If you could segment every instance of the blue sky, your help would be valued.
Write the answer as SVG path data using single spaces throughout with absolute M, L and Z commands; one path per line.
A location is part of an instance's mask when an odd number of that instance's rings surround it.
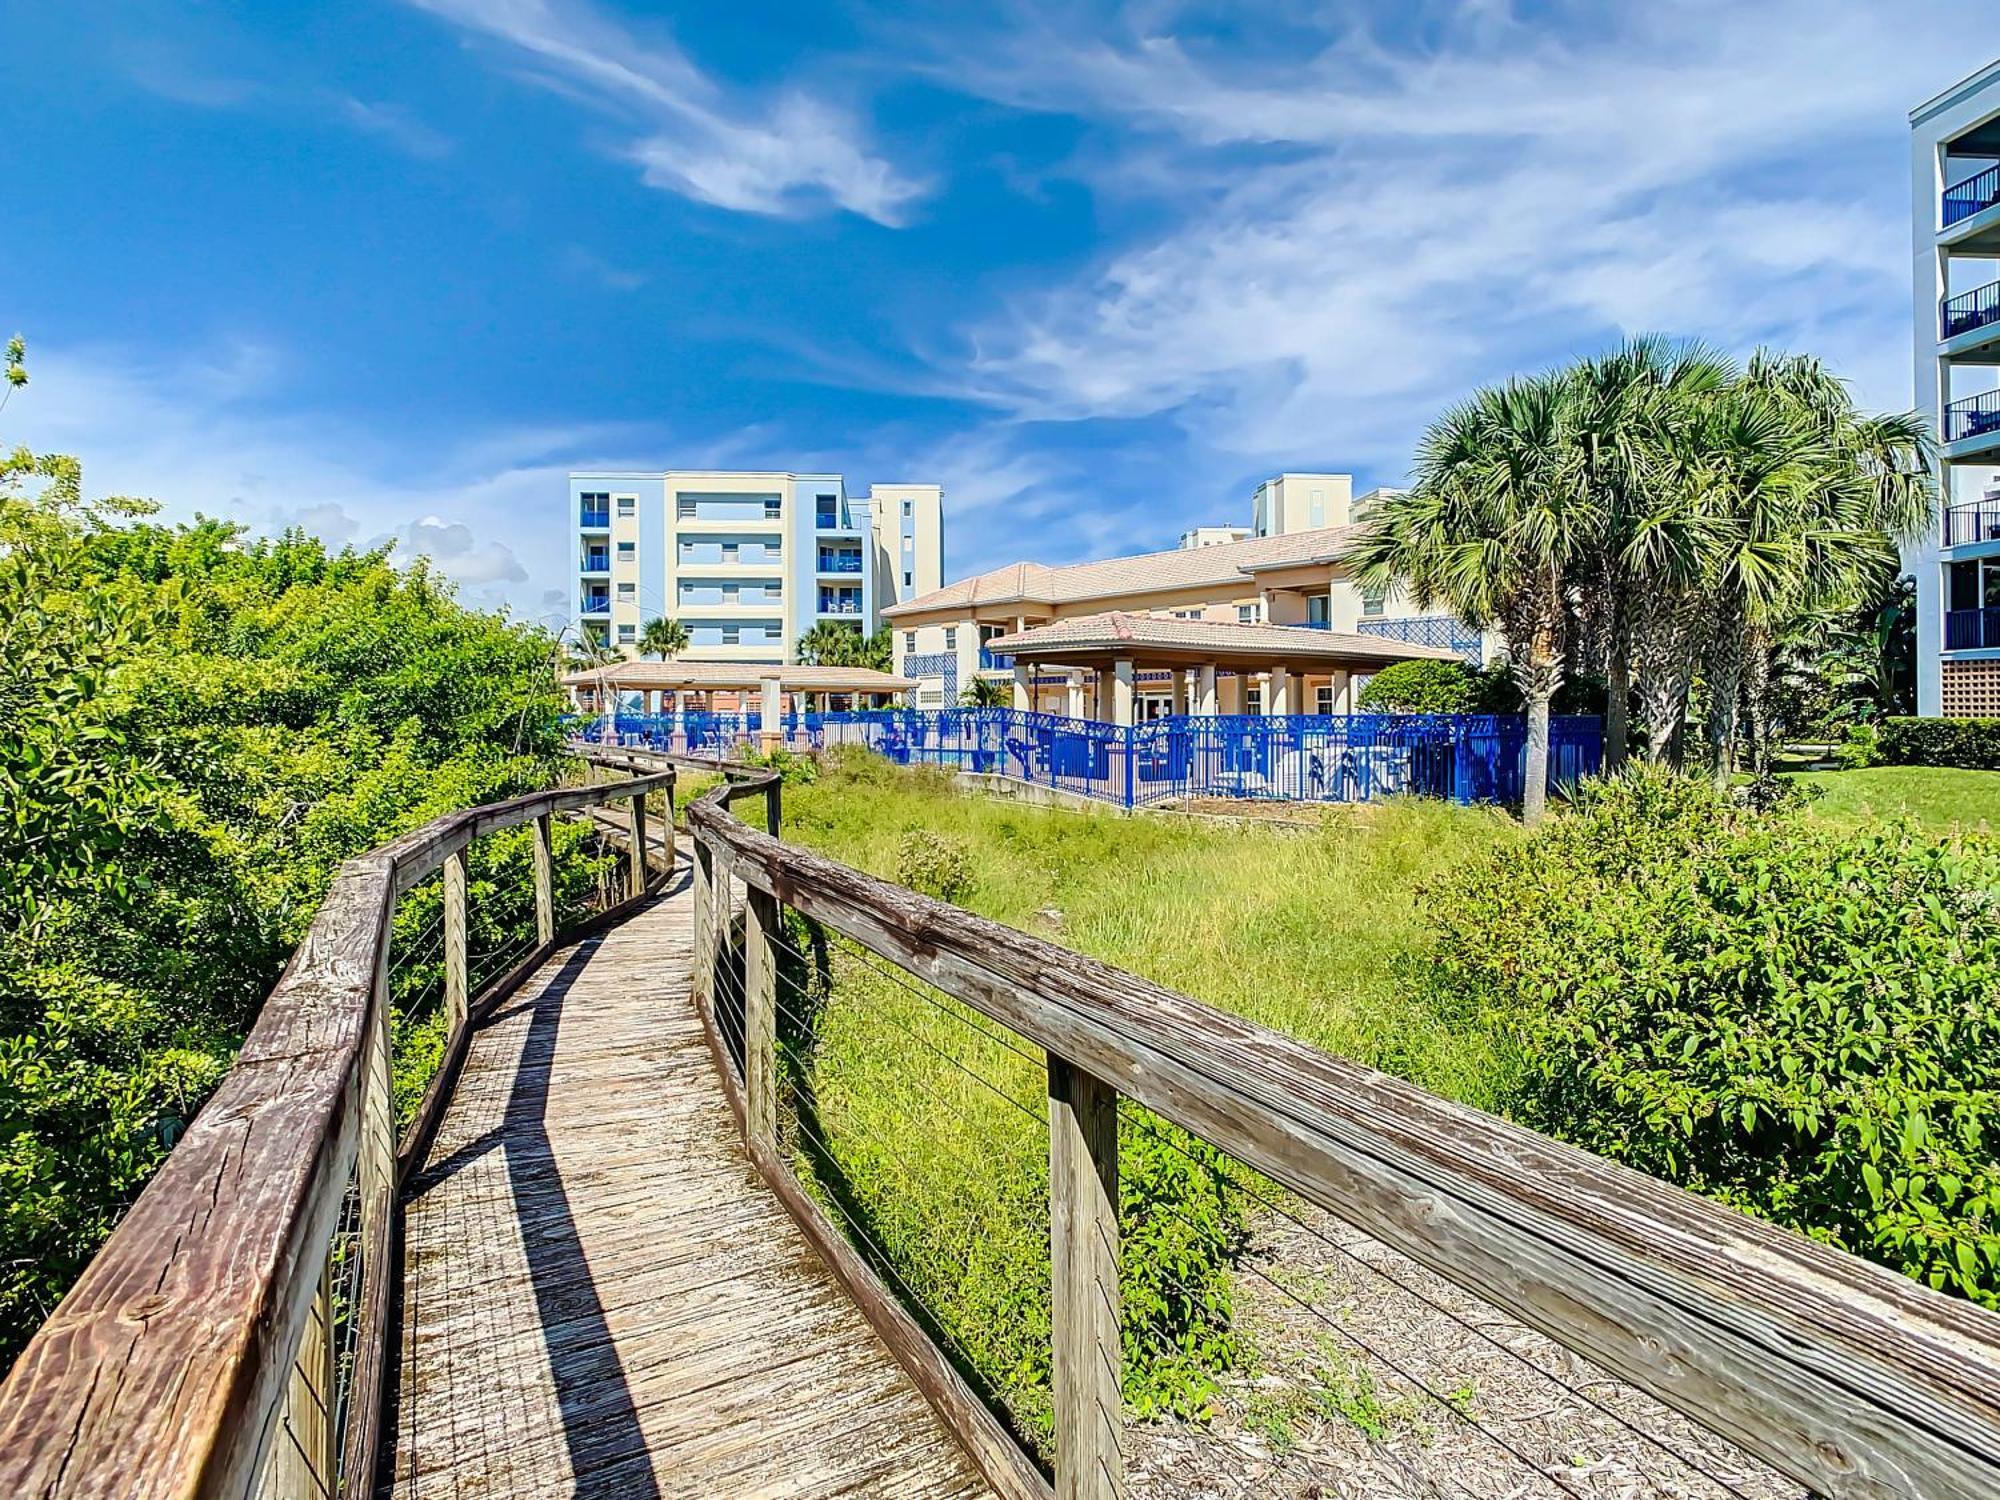
M 429 553 L 476 599 L 559 616 L 571 562 L 561 475 L 573 466 L 837 468 L 851 482 L 934 479 L 946 485 L 948 576 L 1027 556 L 1055 561 L 1167 543 L 1188 522 L 1242 520 L 1254 481 L 1281 468 L 1352 471 L 1361 486 L 1398 481 L 1425 421 L 1472 385 L 1650 330 L 1821 352 L 1877 407 L 1910 403 L 1909 108 L 2000 54 L 2000 11 L 1985 3 L 1772 0 L 1720 3 L 1042 4 L 904 7 L 859 3 L 636 6 L 587 0 L 358 0 L 336 5 L 86 2 L 0 9 L 9 78 L 0 323 L 29 337 L 33 382 L 0 416 L 0 441 L 78 453 L 93 491 L 151 494 L 166 506 Z

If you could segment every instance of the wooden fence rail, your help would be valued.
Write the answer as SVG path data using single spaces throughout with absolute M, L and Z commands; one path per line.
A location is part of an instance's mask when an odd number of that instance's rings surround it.
M 1131 1098 L 1834 1500 L 1987 1500 L 2000 1493 L 2000 1317 L 1825 1246 L 1306 1045 L 1089 958 L 857 871 L 739 822 L 727 805 L 765 789 L 757 779 L 719 787 L 690 804 L 688 819 L 716 951 L 697 954 L 696 988 L 753 1157 L 1002 1494 L 1046 1495 L 1047 1487 L 776 1157 L 769 1100 L 773 1033 L 764 994 L 774 955 L 762 952 L 788 909 L 849 939 L 1043 1048 L 1049 1061 L 1056 1489 L 1062 1497 L 1120 1495 L 1117 1287 L 1117 1096 Z M 739 1087 L 714 1022 L 717 967 L 738 962 L 746 975 L 743 1080 Z M 749 893 L 744 921 L 724 920 L 732 879 Z
M 465 1056 L 470 1025 L 520 983 L 557 946 L 645 901 L 649 882 L 644 806 L 648 793 L 665 792 L 670 827 L 674 769 L 657 769 L 624 782 L 549 791 L 446 816 L 343 865 L 228 1075 L 114 1233 L 0 1384 L 0 1493 L 10 1497 L 327 1497 L 371 1492 L 394 1255 L 395 1190 L 401 1173 L 421 1152 Z M 399 897 L 440 868 L 444 871 L 444 958 L 450 1029 L 443 1061 L 399 1150 L 392 1103 L 388 981 L 390 923 Z M 530 954 L 479 995 L 468 995 L 466 849 L 482 835 L 533 824 L 536 942 Z M 631 873 L 623 902 L 568 933 L 556 933 L 551 818 L 623 800 L 629 807 Z

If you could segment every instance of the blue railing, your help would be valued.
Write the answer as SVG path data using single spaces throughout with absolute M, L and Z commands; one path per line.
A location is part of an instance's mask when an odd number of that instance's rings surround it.
M 1962 650 L 2000 648 L 2000 607 L 1946 610 L 1945 619 L 1945 650 Z
M 1362 619 L 1358 626 L 1359 632 L 1409 644 L 1422 645 L 1456 652 L 1469 663 L 1475 666 L 1481 664 L 1483 649 L 1480 633 L 1452 616 L 1419 616 L 1419 617 Z
M 1942 201 L 1942 224 L 1947 228 L 2000 202 L 2000 166 L 1994 166 L 1946 189 Z
M 1950 403 L 1945 408 L 1945 442 L 1951 443 L 2000 431 L 2000 389 Z
M 597 593 L 585 592 L 581 598 L 581 613 L 589 614 L 608 613 L 610 608 L 610 597 L 608 593 Z
M 1131 726 L 1009 709 L 898 710 L 785 715 L 779 729 L 783 744 L 798 750 L 859 743 L 900 764 L 926 764 L 1005 777 L 1129 808 L 1196 798 L 1362 803 L 1394 795 L 1421 795 L 1468 803 L 1519 801 L 1522 793 L 1526 727 L 1519 717 L 1452 715 L 1173 716 Z M 762 740 L 761 714 L 687 713 L 681 718 L 618 714 L 613 727 L 620 743 L 686 752 L 721 751 Z M 1601 764 L 1601 725 L 1595 717 L 1556 717 L 1551 723 L 1549 786 L 1563 788 L 1597 772 Z M 601 741 L 603 721 L 579 721 L 579 730 Z
M 1005 653 L 997 653 L 982 645 L 979 649 L 979 665 L 981 669 L 998 670 L 1011 670 L 1014 663 L 1013 655 Z
M 1943 512 L 1943 546 L 1950 547 L 2000 540 L 2000 499 L 1961 503 L 1950 507 Z
M 610 522 L 610 513 L 608 508 L 596 508 L 584 505 L 580 512 L 580 528 L 608 529 Z
M 822 574 L 859 574 L 862 570 L 862 559 L 859 554 L 847 553 L 821 554 L 818 560 L 818 572 Z
M 2000 281 L 1996 281 L 1941 302 L 1940 329 L 1941 338 L 1947 340 L 1959 335 L 2000 321 Z

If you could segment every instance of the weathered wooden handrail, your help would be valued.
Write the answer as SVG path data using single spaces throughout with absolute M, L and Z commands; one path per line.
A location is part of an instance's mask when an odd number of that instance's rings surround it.
M 1985 1500 L 2000 1493 L 2000 1316 L 1577 1149 L 1338 1058 L 1120 970 L 849 868 L 741 823 L 724 809 L 744 789 L 725 786 L 689 806 L 700 879 L 725 896 L 733 876 L 753 897 L 745 925 L 745 1086 L 735 1102 L 753 1152 L 803 1224 L 818 1212 L 804 1193 L 787 1193 L 752 1080 L 773 1068 L 761 946 L 785 906 L 843 935 L 1041 1046 L 1050 1059 L 1057 1489 L 1064 1496 L 1116 1494 L 1117 1329 L 1097 1292 L 1116 1271 L 1116 1095 L 1122 1092 L 1834 1500 Z M 948 1369 L 924 1388 L 1004 1494 L 1034 1494 L 1036 1483 L 978 1448 L 979 1416 L 958 1411 Z M 924 1355 L 906 1348 L 910 1319 L 860 1299 L 906 1365 Z M 714 954 L 697 952 L 696 989 L 713 1003 Z M 1093 1247 L 1086 1228 L 1110 1231 Z
M 391 1093 L 387 970 L 390 924 L 398 899 L 431 873 L 445 869 L 448 992 L 453 1024 L 443 1064 L 410 1135 L 426 1131 L 465 1051 L 471 1021 L 570 935 L 555 932 L 550 818 L 621 799 L 631 804 L 632 882 L 624 905 L 585 924 L 611 920 L 647 897 L 643 799 L 675 785 L 671 768 L 614 784 L 557 789 L 448 815 L 344 864 L 225 1079 L 102 1249 L 21 1355 L 0 1391 L 0 1494 L 11 1496 L 219 1497 L 332 1495 L 344 1473 L 354 1494 L 372 1489 L 390 1282 L 398 1158 Z M 464 850 L 483 834 L 534 823 L 537 949 L 480 997 L 465 995 Z M 359 1275 L 353 1367 L 344 1407 L 336 1407 L 330 1251 L 349 1191 L 359 1194 Z M 343 1432 L 332 1418 L 337 1408 L 352 1414 Z

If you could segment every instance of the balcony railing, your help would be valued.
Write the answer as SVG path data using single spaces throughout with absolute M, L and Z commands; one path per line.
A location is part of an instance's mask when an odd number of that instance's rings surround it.
M 1358 625 L 1359 632 L 1411 644 L 1428 646 L 1454 651 L 1471 664 L 1478 665 L 1483 653 L 1481 633 L 1451 616 L 1421 616 L 1402 618 L 1363 618 Z
M 1944 513 L 1942 543 L 1946 548 L 1990 541 L 2000 541 L 2000 497 L 1950 506 Z
M 1943 301 L 1941 305 L 1940 337 L 1947 340 L 1976 329 L 2000 322 L 2000 280 Z
M 1945 614 L 1945 650 L 2000 649 L 2000 606 L 1968 609 L 1948 610 Z
M 583 555 L 580 571 L 586 573 L 597 573 L 608 572 L 610 568 L 610 560 L 608 552 L 591 552 Z
M 824 616 L 857 616 L 862 612 L 861 605 L 858 601 L 821 601 L 818 613 Z
M 1942 223 L 1947 228 L 2000 202 L 2000 165 L 1996 165 L 1946 189 L 1942 201 Z
M 979 649 L 979 665 L 980 669 L 1001 670 L 1011 670 L 1015 661 L 1011 654 L 998 653 L 983 645 Z
M 608 507 L 600 508 L 583 505 L 580 510 L 580 524 L 581 528 L 608 529 L 610 524 L 610 512 Z
M 818 563 L 818 571 L 823 574 L 859 574 L 862 570 L 862 559 L 859 554 L 843 553 L 826 553 L 819 556 Z
M 597 614 L 608 613 L 610 608 L 610 595 L 606 593 L 595 593 L 587 592 L 582 595 L 581 612 L 585 614 Z
M 2000 389 L 1950 403 L 1945 408 L 1945 442 L 1952 443 L 1993 433 L 2000 433 Z

